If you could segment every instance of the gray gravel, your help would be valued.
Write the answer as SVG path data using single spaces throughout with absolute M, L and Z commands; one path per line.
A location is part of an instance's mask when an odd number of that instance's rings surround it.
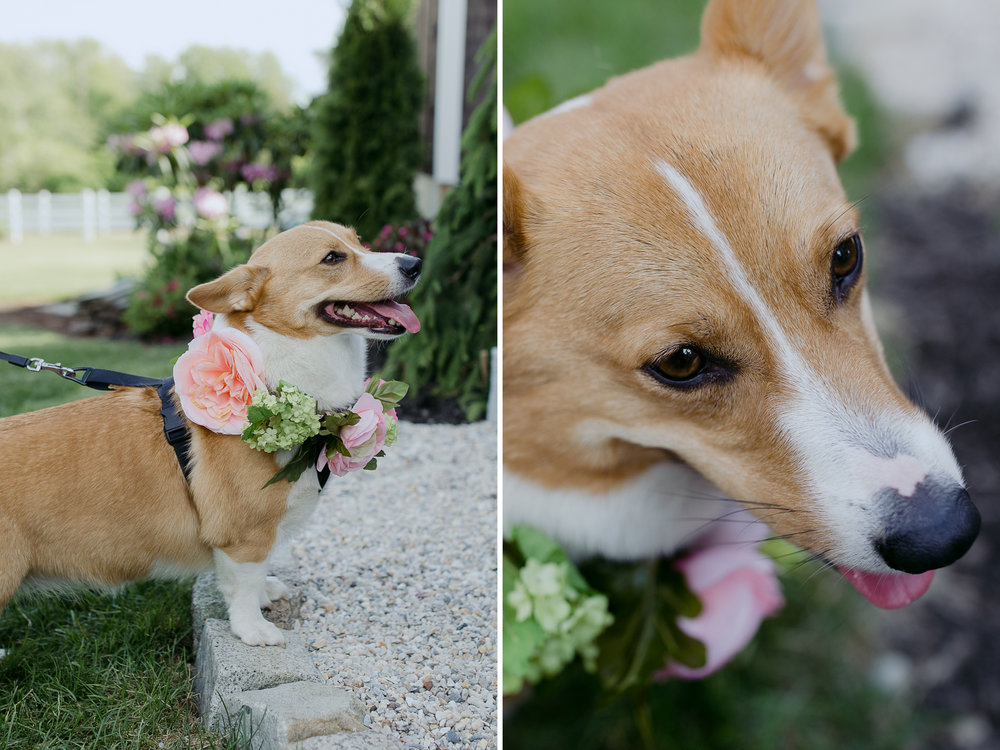
M 497 569 L 497 424 L 484 422 L 465 425 L 400 424 L 400 442 L 391 448 L 375 472 L 357 472 L 342 478 L 333 477 L 306 529 L 291 544 L 305 598 L 297 627 L 326 682 L 352 690 L 366 708 L 365 724 L 413 748 L 495 748 L 497 743 Z

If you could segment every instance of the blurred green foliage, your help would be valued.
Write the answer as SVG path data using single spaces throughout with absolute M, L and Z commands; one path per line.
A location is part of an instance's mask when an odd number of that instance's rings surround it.
M 328 93 L 314 101 L 313 154 L 309 181 L 315 197 L 313 217 L 353 226 L 363 241 L 371 241 L 383 225 L 401 223 L 418 216 L 412 184 L 423 159 L 418 116 L 423 105 L 424 83 L 407 14 L 409 3 L 401 0 L 354 0 L 348 11 L 344 29 L 331 54 Z

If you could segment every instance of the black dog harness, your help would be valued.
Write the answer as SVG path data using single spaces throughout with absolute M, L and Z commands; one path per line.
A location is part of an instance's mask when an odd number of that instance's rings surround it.
M 190 482 L 190 461 L 188 455 L 190 440 L 190 433 L 183 418 L 172 397 L 174 379 L 170 377 L 165 379 L 148 378 L 119 372 L 88 367 L 72 367 L 64 366 L 60 363 L 49 363 L 40 358 L 29 358 L 0 351 L 0 359 L 32 372 L 51 371 L 70 381 L 98 390 L 108 391 L 116 387 L 155 387 L 161 401 L 161 413 L 165 435 L 168 442 L 174 450 L 185 477 Z
M 89 367 L 70 367 L 57 363 L 49 363 L 40 358 L 29 358 L 0 351 L 0 359 L 32 372 L 51 371 L 68 380 L 98 390 L 111 390 L 115 387 L 155 387 L 161 402 L 161 412 L 165 437 L 173 449 L 186 479 L 190 484 L 191 464 L 188 452 L 190 441 L 190 433 L 183 416 L 172 397 L 174 378 L 157 379 Z M 328 465 L 318 475 L 320 490 L 324 487 L 331 473 Z

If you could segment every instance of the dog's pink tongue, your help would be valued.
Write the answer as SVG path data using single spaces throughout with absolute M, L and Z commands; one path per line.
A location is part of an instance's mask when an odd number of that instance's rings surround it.
M 911 603 L 924 594 L 929 587 L 934 575 L 934 570 L 919 574 L 890 574 L 870 573 L 854 569 L 838 568 L 844 577 L 864 596 L 875 606 L 885 609 L 894 609 L 903 607 Z
M 369 307 L 382 317 L 391 318 L 397 321 L 410 333 L 417 333 L 420 329 L 420 323 L 416 315 L 408 305 L 393 301 L 378 303 L 369 303 Z

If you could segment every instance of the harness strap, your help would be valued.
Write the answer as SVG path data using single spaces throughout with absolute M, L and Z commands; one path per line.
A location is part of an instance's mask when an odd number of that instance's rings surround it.
M 188 452 L 190 444 L 190 434 L 181 412 L 171 395 L 174 383 L 173 377 L 162 379 L 149 378 L 120 372 L 87 367 L 69 367 L 56 363 L 49 363 L 40 358 L 29 358 L 0 351 L 0 360 L 33 371 L 50 370 L 71 381 L 99 390 L 109 390 L 113 387 L 155 387 L 161 402 L 161 411 L 166 439 L 173 448 L 186 479 L 190 483 L 191 467 Z M 318 475 L 319 486 L 322 490 L 332 473 L 327 465 Z
M 161 401 L 161 414 L 163 421 L 164 432 L 167 440 L 174 450 L 185 477 L 189 484 L 191 479 L 191 469 L 188 451 L 190 443 L 190 434 L 182 415 L 172 396 L 174 381 L 172 376 L 160 382 L 157 391 Z

